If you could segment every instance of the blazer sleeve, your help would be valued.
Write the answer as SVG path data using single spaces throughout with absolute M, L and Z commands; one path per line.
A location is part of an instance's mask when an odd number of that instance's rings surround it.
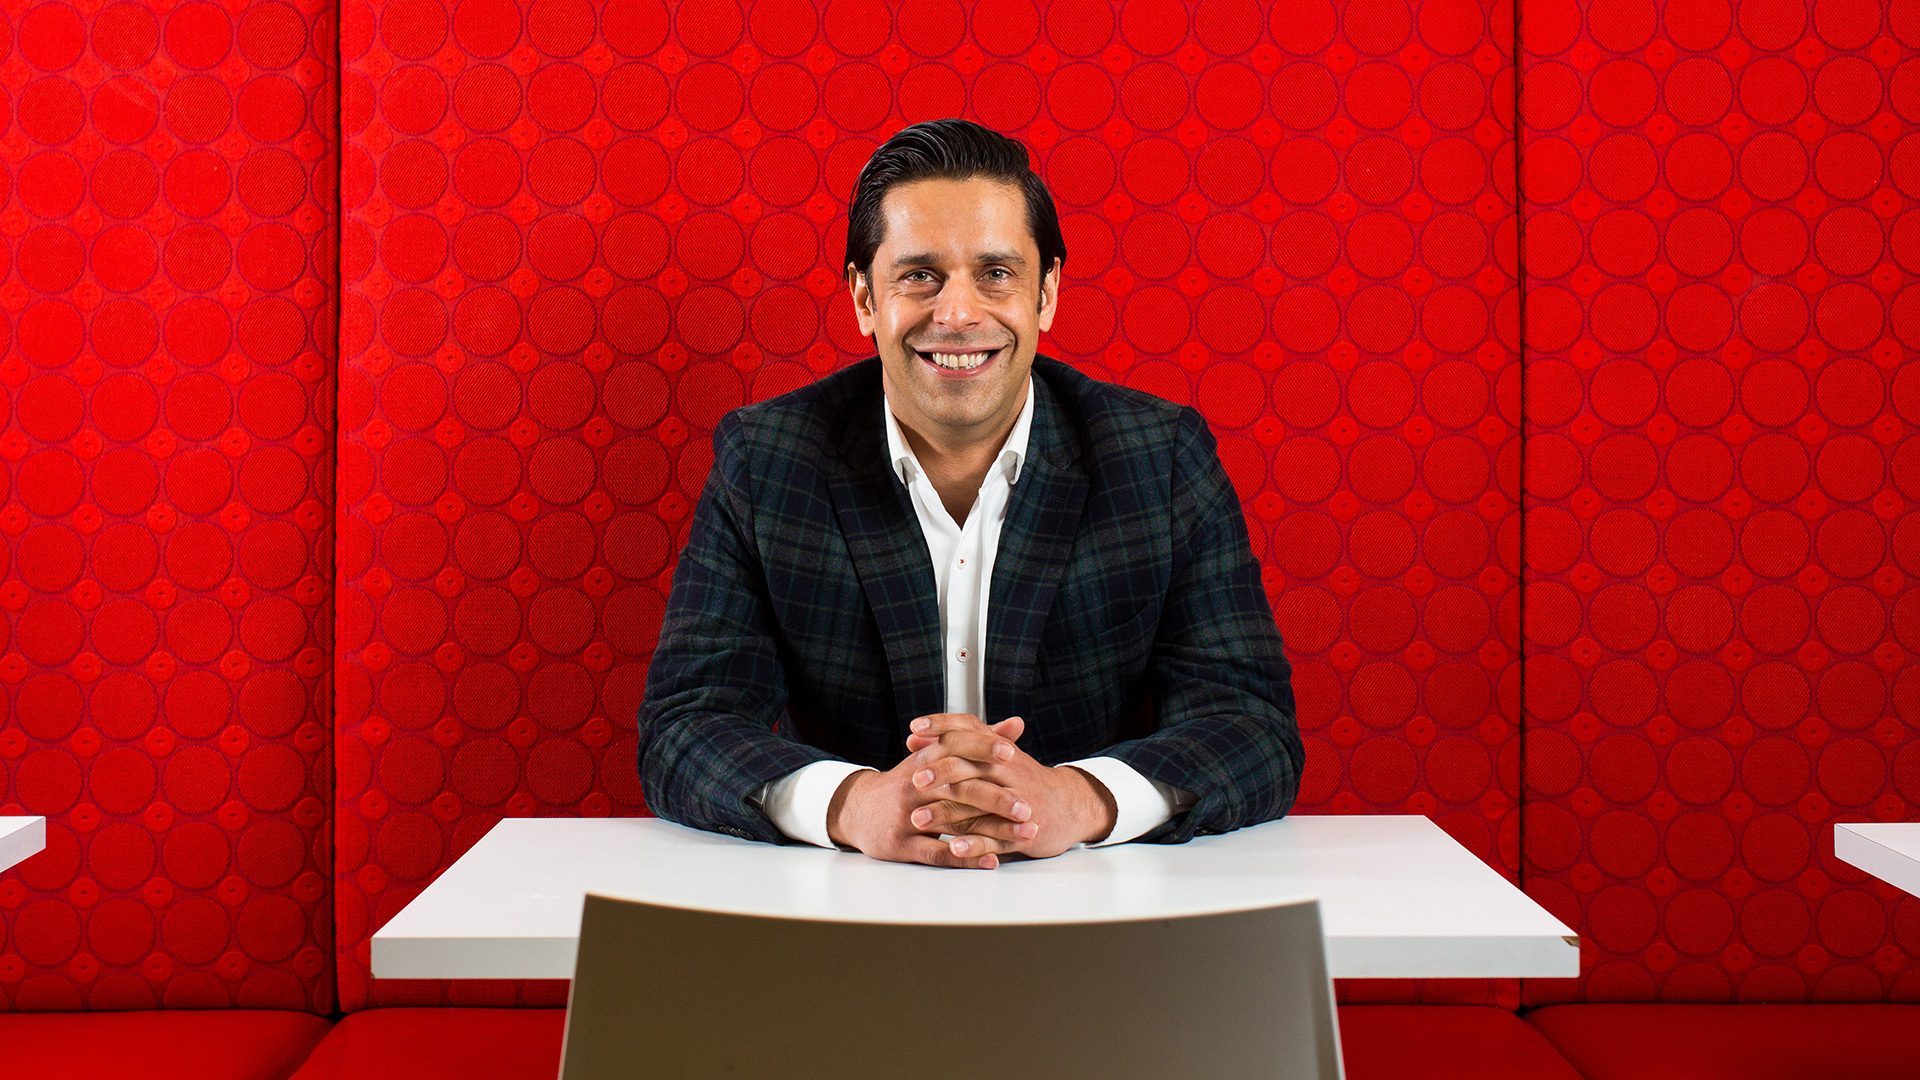
M 752 509 L 744 429 L 735 415 L 727 416 L 715 431 L 713 464 L 678 563 L 638 717 L 638 771 L 648 807 L 661 817 L 689 826 L 775 843 L 789 842 L 750 795 L 763 784 L 833 755 L 773 731 L 787 701 L 785 673 L 776 640 L 763 567 L 753 542 Z
M 1146 675 L 1158 728 L 1149 736 L 1116 744 L 1103 753 L 1120 759 L 1147 777 L 1195 794 L 1195 804 L 1138 838 L 1143 841 L 1184 842 L 1197 833 L 1219 833 L 1283 816 L 1293 806 L 1305 753 L 1296 722 L 1289 666 L 1252 550 L 1241 504 L 1217 456 L 1214 438 L 1197 411 L 1185 409 L 1175 442 L 1171 489 L 1174 532 L 1172 573 Z

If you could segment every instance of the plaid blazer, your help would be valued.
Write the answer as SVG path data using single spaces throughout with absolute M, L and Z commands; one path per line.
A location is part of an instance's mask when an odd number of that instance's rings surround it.
M 1024 716 L 1023 749 L 1047 765 L 1105 752 L 1149 777 L 1195 793 L 1198 802 L 1140 839 L 1173 843 L 1283 816 L 1294 802 L 1303 760 L 1287 663 L 1240 507 L 1200 413 L 1147 394 L 1091 379 L 1058 361 L 1037 356 L 1032 371 L 1036 402 L 1026 463 L 1012 491 L 992 575 L 986 644 L 985 721 Z M 714 432 L 714 462 L 677 567 L 639 715 L 638 771 L 651 810 L 683 824 L 776 843 L 786 839 L 749 797 L 758 786 L 818 760 L 838 758 L 884 770 L 902 760 L 912 718 L 945 710 L 944 668 L 934 575 L 909 494 L 886 459 L 879 360 L 872 357 L 804 388 L 728 413 Z

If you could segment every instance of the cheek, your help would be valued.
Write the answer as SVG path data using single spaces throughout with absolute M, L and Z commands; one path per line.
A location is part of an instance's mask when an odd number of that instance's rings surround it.
M 934 319 L 934 305 L 907 298 L 895 299 L 881 314 L 880 331 L 895 341 L 901 341 L 918 333 L 926 331 Z
M 1031 339 L 1041 327 L 1038 324 L 1038 314 L 1032 300 L 1026 297 L 1021 297 L 996 306 L 996 318 L 1005 326 L 1023 339 Z
M 876 327 L 876 338 L 892 341 L 898 341 L 904 338 L 913 325 L 913 320 L 905 313 L 896 308 L 883 313 Z

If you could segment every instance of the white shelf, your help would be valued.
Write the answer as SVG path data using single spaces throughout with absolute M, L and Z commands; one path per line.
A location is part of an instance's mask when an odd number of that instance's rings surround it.
M 37 817 L 0 817 L 0 871 L 4 871 L 42 850 L 45 845 L 45 818 Z
M 1837 858 L 1911 894 L 1920 895 L 1920 822 L 1912 823 L 1866 823 L 1836 824 L 1834 832 L 1834 853 Z

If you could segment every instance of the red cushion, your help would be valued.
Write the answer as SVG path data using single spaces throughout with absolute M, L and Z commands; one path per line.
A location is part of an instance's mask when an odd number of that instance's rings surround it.
M 421 1008 L 375 1008 L 347 1015 L 335 1026 L 291 1080 L 552 1080 L 558 1074 L 564 1027 L 564 1009 Z
M 1920 1073 L 1920 1006 L 1879 1004 L 1746 1004 L 1722 1005 L 1627 1004 L 1580 1004 L 1540 1008 L 1526 1017 L 1590 1080 L 1910 1080 Z
M 0 1075 L 68 1080 L 285 1080 L 331 1027 L 324 1017 L 289 1011 L 233 1009 L 72 1013 L 0 1013 Z
M 1512 1013 L 1494 1007 L 1418 1005 L 1341 1006 L 1338 1011 L 1346 1080 L 1581 1080 L 1579 1075 L 1540 1034 Z

